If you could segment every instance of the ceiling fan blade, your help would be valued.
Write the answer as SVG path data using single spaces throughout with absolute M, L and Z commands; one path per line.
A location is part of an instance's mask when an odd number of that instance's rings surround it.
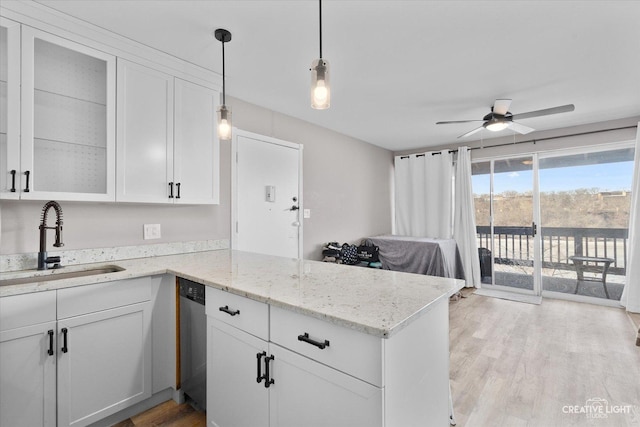
M 536 129 L 530 128 L 532 127 L 525 126 L 519 123 L 515 122 L 512 121 L 509 126 L 509 128 L 521 134 L 527 134 L 535 130 Z
M 572 104 L 565 105 L 546 109 L 539 110 L 513 115 L 512 118 L 518 120 L 522 119 L 542 116 L 555 114 L 574 111 L 576 107 Z
M 493 113 L 498 114 L 503 116 L 507 113 L 509 108 L 512 101 L 511 99 L 496 99 L 494 103 L 493 109 Z
M 479 127 L 462 135 L 458 136 L 458 138 L 463 138 L 471 135 L 474 134 L 479 131 L 485 128 L 482 126 Z
M 464 120 L 462 121 L 442 121 L 435 123 L 438 124 L 453 124 L 462 123 L 477 122 L 481 122 L 485 120 Z

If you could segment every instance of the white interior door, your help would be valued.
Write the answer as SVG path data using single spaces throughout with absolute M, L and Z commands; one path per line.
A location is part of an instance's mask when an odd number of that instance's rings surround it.
M 300 212 L 302 208 L 301 179 L 302 157 L 302 146 L 268 137 L 247 132 L 236 130 L 234 136 L 235 167 L 233 175 L 235 184 L 232 219 L 233 240 L 232 247 L 238 250 L 297 258 L 301 257 L 302 227 Z

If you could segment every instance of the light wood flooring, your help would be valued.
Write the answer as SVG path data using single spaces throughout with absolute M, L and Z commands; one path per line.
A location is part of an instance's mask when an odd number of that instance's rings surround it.
M 544 298 L 540 306 L 474 295 L 467 290 L 467 297 L 450 304 L 450 318 L 451 382 L 457 426 L 531 426 L 640 426 L 640 347 L 634 345 L 640 316 L 628 314 L 621 309 Z M 597 399 L 604 399 L 610 412 L 618 408 L 629 413 L 605 414 L 606 418 L 590 419 L 583 413 L 562 413 L 570 406 L 581 408 Z
M 471 290 L 463 290 L 467 297 L 450 303 L 451 383 L 457 426 L 504 427 L 597 426 L 640 426 L 640 347 L 635 346 L 636 335 L 640 322 L 640 315 L 627 313 L 619 309 L 545 298 L 540 306 L 474 295 Z M 188 404 L 179 405 L 171 400 L 118 424 L 117 427 L 148 426 L 206 426 L 205 414 L 194 411 Z M 603 419 L 587 419 L 586 414 L 564 414 L 563 407 L 582 407 L 595 399 L 605 399 L 610 408 L 630 406 L 629 413 L 609 414 Z

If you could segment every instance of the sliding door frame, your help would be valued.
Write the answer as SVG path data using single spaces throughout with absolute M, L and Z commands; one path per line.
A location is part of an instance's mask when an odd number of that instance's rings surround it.
M 587 296 L 570 294 L 545 290 L 543 289 L 542 276 L 541 231 L 543 225 L 541 221 L 539 172 L 539 160 L 544 159 L 579 154 L 593 153 L 609 151 L 618 149 L 635 148 L 635 140 L 616 142 L 536 152 L 530 152 L 498 156 L 473 158 L 472 163 L 490 162 L 490 218 L 492 283 L 481 285 L 488 289 L 492 289 L 514 293 L 539 296 L 546 298 L 551 298 L 616 307 L 621 307 L 619 301 Z M 495 285 L 495 255 L 493 249 L 495 244 L 494 237 L 494 163 L 497 161 L 521 158 L 530 156 L 532 158 L 533 186 L 533 210 L 532 215 L 534 222 L 537 226 L 537 232 L 534 237 L 534 248 L 533 291 L 519 288 L 500 285 Z
M 542 287 L 540 261 L 541 259 L 540 252 L 541 248 L 539 226 L 540 221 L 539 198 L 538 166 L 537 153 L 522 153 L 517 154 L 473 159 L 472 163 L 489 162 L 490 166 L 490 215 L 489 222 L 490 226 L 491 256 L 491 284 L 481 284 L 485 288 L 508 292 L 537 296 L 542 296 Z M 494 226 L 495 222 L 494 197 L 494 166 L 496 161 L 525 158 L 526 157 L 531 157 L 532 163 L 532 210 L 531 214 L 533 222 L 538 230 L 534 235 L 533 246 L 533 270 L 532 274 L 533 282 L 533 288 L 532 290 L 495 284 L 495 239 Z

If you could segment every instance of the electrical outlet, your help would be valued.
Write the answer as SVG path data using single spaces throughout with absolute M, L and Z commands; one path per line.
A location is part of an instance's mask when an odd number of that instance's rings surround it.
M 311 217 L 311 210 L 309 209 L 304 209 L 303 212 L 303 218 L 307 219 Z
M 160 239 L 161 237 L 161 225 L 159 224 L 144 224 L 143 235 L 144 240 L 155 239 Z

